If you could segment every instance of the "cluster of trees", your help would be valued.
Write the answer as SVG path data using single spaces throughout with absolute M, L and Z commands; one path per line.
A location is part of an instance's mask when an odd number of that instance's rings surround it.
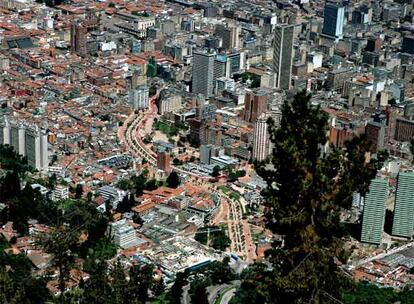
M 228 174 L 228 180 L 229 182 L 233 182 L 238 180 L 238 178 L 243 177 L 246 175 L 246 171 L 244 170 L 239 170 L 235 171 L 230 168 L 229 167 Z
M 32 276 L 33 265 L 26 255 L 21 253 L 17 255 L 6 252 L 10 247 L 9 242 L 2 236 L 0 236 L 0 303 L 44 303 L 51 299 L 51 295 L 46 287 L 46 279 Z
M 256 164 L 256 170 L 268 185 L 263 194 L 267 210 L 267 227 L 277 234 L 284 236 L 284 243 L 274 243 L 272 250 L 267 251 L 267 260 L 272 264 L 271 268 L 262 268 L 243 281 L 242 288 L 236 293 L 235 303 L 251 303 L 250 298 L 243 295 L 247 292 L 252 294 L 251 298 L 258 297 L 258 302 L 287 303 L 327 303 L 341 298 L 344 291 L 352 287 L 352 282 L 343 272 L 339 266 L 341 262 L 346 262 L 350 253 L 346 251 L 343 242 L 344 232 L 340 220 L 341 208 L 350 208 L 354 191 L 364 194 L 368 191 L 369 183 L 373 179 L 387 157 L 386 153 L 378 153 L 377 157 L 366 161 L 366 155 L 369 151 L 370 144 L 365 137 L 357 137 L 346 143 L 346 149 L 341 150 L 330 147 L 330 153 L 324 153 L 320 150 L 327 142 L 326 134 L 328 115 L 318 107 L 311 106 L 310 96 L 303 92 L 296 95 L 293 101 L 285 101 L 282 111 L 281 127 L 277 127 L 270 118 L 269 123 L 269 133 L 274 146 L 273 153 L 270 159 Z
M 372 304 L 398 303 L 405 304 L 414 304 L 414 291 L 408 288 L 397 292 L 394 288 L 382 288 L 372 284 L 364 283 L 359 283 L 354 289 L 348 290 L 344 294 L 342 300 L 343 304 L 363 304 L 367 303 Z
M 138 197 L 142 195 L 144 190 L 152 191 L 156 189 L 163 184 L 161 183 L 163 182 L 152 179 L 148 179 L 148 170 L 144 169 L 142 173 L 137 176 L 133 176 L 129 179 L 124 179 L 119 181 L 117 185 L 120 189 L 127 191 L 131 191 L 133 193 Z
M 229 246 L 230 244 L 230 240 L 223 229 L 219 227 L 215 226 L 204 226 L 206 227 L 199 228 L 196 233 L 195 236 L 195 240 L 205 245 L 210 246 L 217 250 L 225 251 Z
M 105 260 L 95 260 L 93 266 L 89 272 L 90 278 L 86 281 L 81 281 L 78 287 L 64 294 L 62 298 L 64 303 L 106 303 L 110 304 L 137 303 L 146 303 L 151 298 L 156 297 L 164 293 L 165 287 L 163 280 L 155 275 L 153 265 L 145 264 L 134 265 L 127 271 L 119 260 L 111 268 Z
M 233 77 L 234 80 L 237 81 L 241 80 L 244 84 L 245 83 L 249 80 L 250 80 L 250 88 L 255 88 L 260 87 L 260 76 L 246 72 L 245 72 L 241 74 L 234 74 Z

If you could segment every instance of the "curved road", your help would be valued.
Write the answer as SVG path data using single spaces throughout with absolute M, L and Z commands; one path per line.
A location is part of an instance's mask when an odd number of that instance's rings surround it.
M 149 108 L 144 112 L 140 112 L 136 115 L 133 111 L 119 129 L 118 132 L 118 137 L 121 141 L 125 143 L 127 150 L 132 153 L 136 157 L 141 157 L 147 160 L 152 166 L 156 166 L 157 164 L 156 154 L 145 146 L 145 145 L 142 141 L 140 130 L 145 130 L 145 124 L 148 118 L 156 117 L 157 109 L 155 102 L 159 96 L 159 92 L 157 94 L 150 98 L 149 104 L 150 104 Z M 203 180 L 205 181 L 210 180 L 210 177 L 196 174 L 196 173 L 184 170 L 175 166 L 171 166 L 172 170 L 178 173 L 184 174 L 196 179 L 197 180 Z

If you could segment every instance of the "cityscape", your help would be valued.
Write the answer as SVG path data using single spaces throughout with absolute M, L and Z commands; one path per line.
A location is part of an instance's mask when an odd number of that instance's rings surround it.
M 0 0 L 0 303 L 162 303 L 171 304 L 316 303 L 414 303 L 414 0 L 209 0 Z

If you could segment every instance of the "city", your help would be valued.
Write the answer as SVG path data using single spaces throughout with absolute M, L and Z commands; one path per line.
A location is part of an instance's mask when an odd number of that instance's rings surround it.
M 414 303 L 414 0 L 251 0 L 209 1 L 171 0 L 0 0 L 0 303 L 215 303 Z

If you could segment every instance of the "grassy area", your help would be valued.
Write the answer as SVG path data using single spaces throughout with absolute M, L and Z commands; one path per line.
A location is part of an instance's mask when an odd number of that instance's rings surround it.
M 240 201 L 241 196 L 240 195 L 240 194 L 225 186 L 219 186 L 218 189 L 228 196 L 231 197 L 229 198 L 236 201 Z
M 178 128 L 174 125 L 173 124 L 161 121 L 156 121 L 153 126 L 155 130 L 158 130 L 165 134 L 168 138 L 178 135 L 179 131 L 179 128 Z
M 153 304 L 162 304 L 167 302 L 166 295 L 166 293 L 165 293 L 161 295 L 153 299 L 152 299 L 150 303 Z

